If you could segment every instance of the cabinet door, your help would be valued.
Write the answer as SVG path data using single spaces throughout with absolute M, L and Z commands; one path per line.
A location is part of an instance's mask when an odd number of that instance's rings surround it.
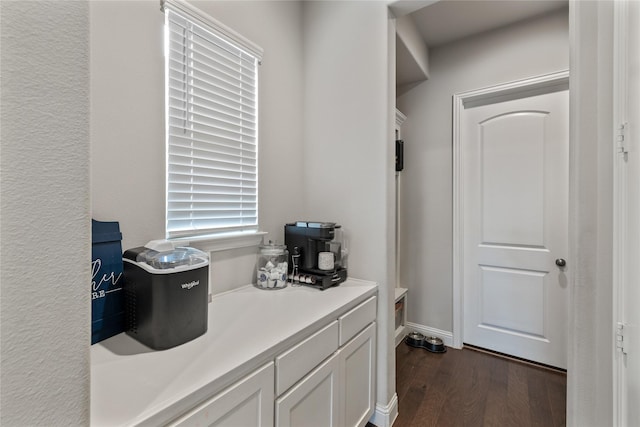
M 271 362 L 233 385 L 181 417 L 169 425 L 182 427 L 193 426 L 203 427 L 208 426 L 241 427 L 273 427 L 274 375 L 274 363 Z
M 337 427 L 340 421 L 339 406 L 339 389 L 338 385 L 340 364 L 338 358 L 340 354 L 336 353 L 318 367 L 294 386 L 286 393 L 276 401 L 276 425 L 280 427 Z
M 343 419 L 342 424 L 347 427 L 365 426 L 374 411 L 375 397 L 376 353 L 376 323 L 373 322 L 359 334 L 339 350 L 341 378 L 342 412 Z

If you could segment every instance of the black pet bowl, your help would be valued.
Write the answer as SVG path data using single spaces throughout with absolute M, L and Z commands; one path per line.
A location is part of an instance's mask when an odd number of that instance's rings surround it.
M 406 341 L 407 345 L 414 347 L 422 347 L 424 343 L 425 336 L 420 333 L 416 332 L 412 332 L 407 335 L 405 342 Z
M 417 332 L 412 332 L 407 335 L 405 340 L 406 344 L 410 346 L 419 348 L 423 348 L 431 352 L 438 353 L 442 353 L 446 352 L 446 346 L 444 346 L 443 342 L 440 338 L 431 336 L 427 337 Z

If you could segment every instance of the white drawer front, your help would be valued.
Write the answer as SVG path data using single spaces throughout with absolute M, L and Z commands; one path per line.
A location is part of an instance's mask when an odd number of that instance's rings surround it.
M 336 351 L 338 347 L 338 322 L 335 321 L 276 358 L 276 395 L 279 396 L 301 379 L 330 355 Z
M 344 315 L 339 318 L 340 333 L 339 334 L 339 345 L 341 346 L 346 343 L 359 332 L 376 319 L 377 304 L 376 303 L 377 298 L 373 296 Z

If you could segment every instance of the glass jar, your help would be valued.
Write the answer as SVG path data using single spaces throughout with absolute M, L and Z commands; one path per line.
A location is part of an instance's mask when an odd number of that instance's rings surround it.
M 257 276 L 255 286 L 261 289 L 280 289 L 287 286 L 288 268 L 288 252 L 286 246 L 274 244 L 270 240 L 269 244 L 260 245 L 257 260 Z

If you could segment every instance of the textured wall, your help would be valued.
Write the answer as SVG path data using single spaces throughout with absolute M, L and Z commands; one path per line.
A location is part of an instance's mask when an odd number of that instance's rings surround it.
M 32 2 L 2 1 L 0 5 L 1 25 L 1 91 L 2 113 L 0 176 L 2 189 L 0 203 L 1 317 L 0 378 L 0 425 L 13 426 L 87 425 L 89 421 L 90 268 L 89 165 L 88 4 L 83 1 L 55 2 Z

